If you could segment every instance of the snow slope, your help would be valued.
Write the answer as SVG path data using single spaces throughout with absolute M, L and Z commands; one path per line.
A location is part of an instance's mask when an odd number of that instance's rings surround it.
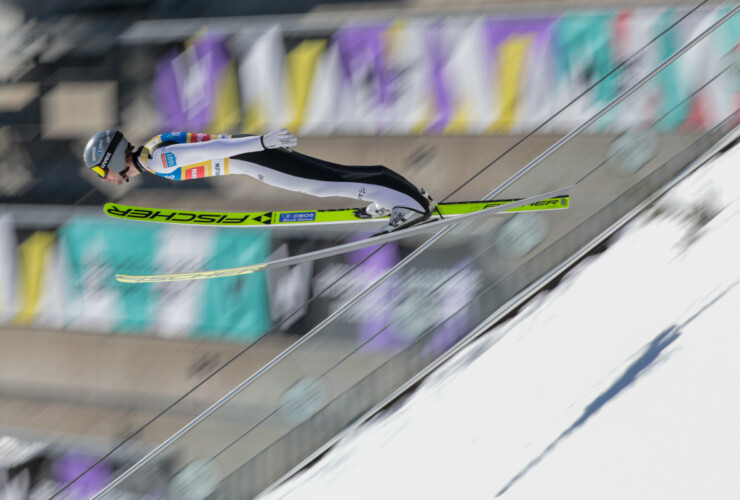
M 740 499 L 740 211 L 740 147 L 735 147 L 669 192 L 650 213 L 641 216 L 622 230 L 608 250 L 583 262 L 552 291 L 535 297 L 514 319 L 478 340 L 430 377 L 402 406 L 367 424 L 339 443 L 317 464 L 269 494 L 267 499 L 571 499 Z

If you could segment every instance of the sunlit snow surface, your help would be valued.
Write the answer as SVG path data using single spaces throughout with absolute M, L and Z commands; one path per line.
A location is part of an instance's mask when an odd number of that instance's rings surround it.
M 267 495 L 268 499 L 570 499 L 739 499 L 740 487 L 740 147 L 736 147 L 674 188 L 655 208 L 626 226 L 606 252 L 584 261 L 554 290 L 536 297 L 513 320 L 480 339 L 429 378 L 401 407 L 376 419 L 341 441 L 318 464 Z M 698 223 L 697 214 L 714 215 Z

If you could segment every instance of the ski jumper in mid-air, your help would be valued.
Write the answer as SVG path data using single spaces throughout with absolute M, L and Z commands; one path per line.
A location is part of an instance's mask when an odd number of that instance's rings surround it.
M 133 147 L 119 131 L 108 130 L 97 133 L 88 142 L 84 151 L 84 163 L 105 181 L 120 184 L 134 176 L 147 171 L 172 180 L 184 180 L 223 175 L 245 174 L 273 186 L 319 197 L 338 196 L 370 202 L 358 215 L 365 217 L 380 217 L 390 215 L 389 222 L 380 232 L 388 232 L 420 222 L 429 218 L 435 206 L 425 191 L 416 187 L 401 175 L 383 166 L 347 166 L 333 163 L 288 150 L 297 144 L 297 138 L 284 128 L 261 136 L 244 136 L 216 135 L 178 132 L 166 133 L 154 137 L 134 152 Z

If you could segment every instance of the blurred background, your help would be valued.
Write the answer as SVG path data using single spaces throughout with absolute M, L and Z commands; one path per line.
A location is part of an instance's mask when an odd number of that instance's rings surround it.
M 238 266 L 305 252 L 365 236 L 353 227 L 269 230 L 221 229 L 128 223 L 104 218 L 101 207 L 107 201 L 167 208 L 245 211 L 354 206 L 351 200 L 312 198 L 267 187 L 245 177 L 202 179 L 179 183 L 145 174 L 122 186 L 103 183 L 82 164 L 82 149 L 92 133 L 119 128 L 135 146 L 164 131 L 261 134 L 285 126 L 299 137 L 298 151 L 339 163 L 388 165 L 442 200 L 480 200 L 733 9 L 732 3 L 679 1 L 561 1 L 537 2 L 413 0 L 360 4 L 342 0 L 235 1 L 143 0 L 0 1 L 0 353 L 0 486 L 9 498 L 88 498 L 309 332 L 315 339 L 242 392 L 242 400 L 185 445 L 169 447 L 143 477 L 117 488 L 108 498 L 207 498 L 227 476 L 244 471 L 223 498 L 249 498 L 268 486 L 456 344 L 507 301 L 565 259 L 711 147 L 738 122 L 740 16 L 735 16 L 573 139 L 565 148 L 499 194 L 519 198 L 578 183 L 580 192 L 568 214 L 534 214 L 498 219 L 451 235 L 345 312 L 354 297 L 422 244 L 421 237 L 267 273 L 202 282 L 128 285 L 113 280 L 116 272 L 166 273 Z M 189 496 L 171 492 L 184 483 L 211 485 Z M 202 451 L 211 432 L 223 432 L 215 451 Z M 293 432 L 298 437 L 267 457 L 264 453 Z M 576 229 L 582 233 L 572 248 L 559 242 Z M 241 450 L 232 443 L 246 434 L 253 440 Z M 323 322 L 341 312 L 328 333 Z M 266 430 L 259 426 L 269 417 L 279 419 Z M 213 469 L 214 453 L 224 462 Z

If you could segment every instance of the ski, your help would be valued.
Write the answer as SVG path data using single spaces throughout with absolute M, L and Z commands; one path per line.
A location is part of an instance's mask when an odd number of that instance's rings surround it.
M 356 215 L 358 208 L 313 210 L 257 212 L 208 212 L 140 207 L 111 203 L 104 205 L 104 212 L 109 216 L 122 219 L 173 224 L 216 226 L 225 227 L 249 227 L 315 225 L 372 222 L 386 221 L 389 217 L 363 218 Z M 438 207 L 442 217 L 454 217 L 509 204 L 521 200 L 515 199 L 500 200 L 440 203 Z M 507 209 L 507 213 L 563 209 L 568 208 L 569 196 L 562 196 L 547 199 L 525 205 Z M 440 214 L 434 214 L 432 220 L 438 219 Z
M 278 260 L 232 268 L 171 274 L 153 275 L 116 275 L 117 281 L 125 283 L 147 283 L 197 280 L 243 275 L 265 270 L 278 268 L 346 253 L 355 250 L 371 246 L 398 240 L 423 232 L 441 229 L 448 225 L 470 221 L 474 219 L 502 213 L 518 208 L 551 200 L 561 200 L 566 208 L 569 203 L 569 194 L 575 186 L 571 186 L 560 190 L 531 197 L 508 202 L 480 210 L 462 214 L 456 217 L 433 220 L 393 232 L 374 236 L 358 241 L 343 244 Z

